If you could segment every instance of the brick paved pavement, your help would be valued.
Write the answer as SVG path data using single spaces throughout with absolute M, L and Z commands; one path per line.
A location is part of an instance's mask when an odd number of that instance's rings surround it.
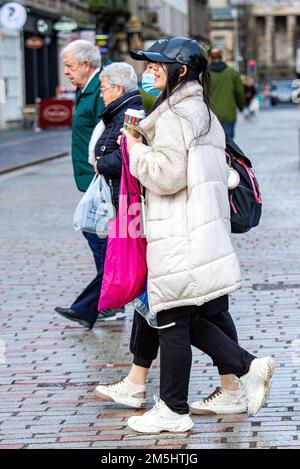
M 249 418 L 245 415 L 194 417 L 195 425 L 190 433 L 137 436 L 126 427 L 127 417 L 140 412 L 100 401 L 91 393 L 96 383 L 114 381 L 127 374 L 131 361 L 128 346 L 131 325 L 130 312 L 128 320 L 97 326 L 93 332 L 86 332 L 79 326 L 71 324 L 55 315 L 52 309 L 57 305 L 68 305 L 94 274 L 91 255 L 81 235 L 73 231 L 71 223 L 74 207 L 80 196 L 74 188 L 69 157 L 0 177 L 0 193 L 1 201 L 0 307 L 2 348 L 6 345 L 6 356 L 0 355 L 0 448 L 237 448 L 300 448 L 299 358 L 297 358 L 297 344 L 300 351 L 300 294 L 299 230 L 300 174 L 297 168 L 297 130 L 300 125 L 299 110 L 290 108 L 262 112 L 256 123 L 239 125 L 237 141 L 246 148 L 253 159 L 264 197 L 264 214 L 260 227 L 248 234 L 234 237 L 241 260 L 244 279 L 243 289 L 231 297 L 232 313 L 235 317 L 241 344 L 258 355 L 274 354 L 278 363 L 269 403 L 257 416 Z M 216 372 L 206 356 L 195 350 L 190 390 L 190 400 L 211 392 L 218 383 Z M 149 378 L 148 408 L 152 406 L 152 395 L 158 392 L 159 369 L 156 361 Z

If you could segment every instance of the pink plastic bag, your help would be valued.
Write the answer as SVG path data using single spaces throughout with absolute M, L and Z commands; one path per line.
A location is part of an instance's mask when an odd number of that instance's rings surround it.
M 98 307 L 99 311 L 109 308 L 118 308 L 122 307 L 143 293 L 146 286 L 147 271 L 146 256 L 146 240 L 142 237 L 140 193 L 139 184 L 136 178 L 132 176 L 129 170 L 129 157 L 126 146 L 126 140 L 122 136 L 121 143 L 121 147 L 123 160 L 118 211 L 116 218 L 109 223 L 107 246 L 103 278 L 100 297 Z

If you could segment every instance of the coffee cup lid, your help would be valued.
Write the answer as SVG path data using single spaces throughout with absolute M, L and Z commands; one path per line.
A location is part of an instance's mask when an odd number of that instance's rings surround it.
M 142 110 L 130 109 L 129 107 L 125 113 L 125 114 L 130 116 L 135 117 L 142 119 L 145 117 L 145 112 Z

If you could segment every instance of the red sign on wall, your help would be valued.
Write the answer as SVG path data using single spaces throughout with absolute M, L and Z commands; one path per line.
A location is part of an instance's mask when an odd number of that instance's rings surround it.
M 72 126 L 73 111 L 74 103 L 72 100 L 48 99 L 42 99 L 40 103 L 39 116 L 39 127 L 44 128 L 56 126 Z
M 34 49 L 38 49 L 44 47 L 45 43 L 45 41 L 43 38 L 36 36 L 30 36 L 32 37 L 28 37 L 25 41 L 25 45 L 27 48 Z

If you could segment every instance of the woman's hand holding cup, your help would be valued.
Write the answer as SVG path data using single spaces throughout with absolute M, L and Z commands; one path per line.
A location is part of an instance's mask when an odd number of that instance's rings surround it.
M 136 137 L 132 135 L 132 133 L 124 128 L 121 128 L 120 130 L 122 134 L 122 136 L 124 136 L 126 137 L 127 147 L 129 154 L 135 144 L 140 143 L 142 143 L 142 138 L 141 134 L 137 139 Z
M 138 131 L 137 128 L 142 119 L 145 117 L 144 111 L 140 110 L 131 109 L 127 109 L 125 116 L 124 126 L 121 130 L 121 133 L 126 137 L 127 141 L 127 149 L 129 153 L 133 147 L 137 143 L 142 143 L 142 137 Z

